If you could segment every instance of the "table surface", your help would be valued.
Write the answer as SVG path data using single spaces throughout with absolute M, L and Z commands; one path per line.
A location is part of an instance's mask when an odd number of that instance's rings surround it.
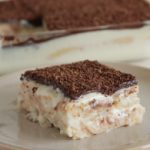
M 67 63 L 80 60 L 86 59 L 90 59 L 94 60 L 96 59 L 103 63 L 108 62 L 118 62 L 135 64 L 144 60 L 150 59 L 150 26 L 145 26 L 145 27 L 133 29 L 115 30 L 108 30 L 89 32 L 65 37 L 52 40 L 38 44 L 32 44 L 34 45 L 15 47 L 6 49 L 0 48 L 0 75 L 20 70 L 27 68 L 44 66 L 52 65 L 60 63 Z

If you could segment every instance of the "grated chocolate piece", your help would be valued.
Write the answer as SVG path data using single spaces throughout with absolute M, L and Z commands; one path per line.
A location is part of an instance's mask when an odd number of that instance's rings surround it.
M 38 83 L 46 85 L 51 85 L 55 88 L 59 88 L 65 95 L 65 96 L 69 97 L 74 100 L 81 96 L 81 95 L 86 94 L 90 92 L 99 92 L 106 95 L 111 95 L 115 92 L 120 89 L 129 87 L 137 84 L 135 77 L 129 74 L 125 73 L 123 73 L 114 69 L 101 64 L 97 61 L 92 61 L 87 60 L 78 62 L 75 63 L 62 65 L 58 66 L 48 67 L 46 68 L 33 70 L 25 72 L 21 77 L 21 80 L 27 79 L 28 80 L 32 80 Z

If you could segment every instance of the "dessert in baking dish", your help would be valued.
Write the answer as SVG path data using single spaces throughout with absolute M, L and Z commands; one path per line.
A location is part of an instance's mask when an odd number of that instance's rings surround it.
M 150 19 L 150 3 L 145 0 L 102 0 L 67 0 L 29 0 L 9 0 L 0 2 L 0 22 L 2 23 L 7 22 L 10 26 L 12 32 L 8 32 L 4 34 L 0 32 L 0 37 L 2 37 L 2 45 L 4 46 L 20 45 L 40 42 L 58 37 L 59 37 L 79 32 L 91 31 L 96 30 L 106 29 L 135 28 L 140 27 L 146 24 Z M 13 30 L 15 28 L 11 28 L 14 24 L 18 26 L 18 30 Z M 41 28 L 38 28 L 35 33 L 35 25 Z M 1 25 L 0 23 L 0 31 L 1 29 Z
M 42 21 L 49 31 L 50 30 L 68 29 L 77 28 L 83 28 L 99 26 L 113 25 L 130 24 L 137 24 L 143 21 L 150 20 L 150 4 L 145 0 L 104 0 L 76 0 L 77 1 L 69 0 L 54 0 L 56 1 L 50 0 L 29 0 L 31 1 L 25 0 L 10 0 L 6 1 L 0 2 L 0 21 L 7 21 L 14 20 L 18 21 L 22 19 L 32 21 L 32 23 L 37 21 L 38 19 Z

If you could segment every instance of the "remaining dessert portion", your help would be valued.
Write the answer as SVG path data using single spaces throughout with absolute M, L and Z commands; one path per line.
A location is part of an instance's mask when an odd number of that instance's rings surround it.
M 86 60 L 84 61 L 62 65 L 27 71 L 21 75 L 21 86 L 18 101 L 21 110 L 25 110 L 29 119 L 39 122 L 43 126 L 50 126 L 52 125 L 60 129 L 60 133 L 64 134 L 74 139 L 79 139 L 111 130 L 122 126 L 130 126 L 142 122 L 143 116 L 145 110 L 140 103 L 140 99 L 137 95 L 139 90 L 138 84 L 135 76 L 125 73 L 119 71 L 101 64 L 96 61 L 92 61 Z
M 10 0 L 5 2 L 0 2 L 0 21 L 4 19 L 8 20 L 12 19 L 17 20 L 23 19 L 33 21 L 41 20 L 47 28 L 49 30 L 67 29 L 86 28 L 98 26 L 115 25 L 134 24 L 138 24 L 144 21 L 150 20 L 150 4 L 145 0 L 88 0 L 54 0 L 29 0 L 31 1 L 25 0 Z
M 135 28 L 144 26 L 150 19 L 150 3 L 146 0 L 74 0 L 28 0 L 8 0 L 0 2 L 0 29 L 0 30 L 4 30 L 1 27 L 1 23 L 6 22 L 10 27 L 15 24 L 17 30 L 11 32 L 13 33 L 4 34 L 0 32 L 1 44 L 4 47 L 11 46 L 15 45 L 15 46 L 40 42 L 68 35 L 75 33 L 105 29 Z M 38 28 L 35 31 L 35 27 L 40 27 Z M 46 32 L 46 34 L 42 34 Z
M 65 2 L 61 0 L 57 0 L 53 1 L 53 0 L 47 2 L 46 8 L 44 12 L 44 16 L 43 16 L 46 27 L 50 30 L 59 29 L 66 29 L 85 28 L 101 26 L 115 26 L 117 25 L 121 27 L 125 27 L 127 23 L 129 27 L 134 25 L 135 27 L 140 23 L 142 24 L 143 21 L 150 20 L 150 4 L 144 0 L 74 0 L 76 1 L 68 0 L 64 0 L 67 2 L 63 3 Z

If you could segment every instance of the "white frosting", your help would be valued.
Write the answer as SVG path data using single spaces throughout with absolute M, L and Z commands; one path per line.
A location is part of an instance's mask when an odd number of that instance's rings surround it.
M 50 107 L 55 107 L 58 103 L 64 99 L 65 99 L 64 94 L 58 89 L 59 88 L 55 89 L 51 86 L 47 86 L 35 83 L 36 82 L 31 81 L 29 82 L 33 85 L 31 86 L 34 86 L 38 88 L 36 92 L 36 95 L 39 96 L 44 96 L 44 97 L 46 96 L 51 98 L 51 100 L 46 102 L 48 103 L 44 104 L 46 105 L 49 104 L 52 106 Z M 49 107 L 48 105 L 47 107 Z
M 129 102 L 132 96 L 133 102 L 134 103 L 135 101 L 133 100 L 139 101 L 139 98 L 137 96 L 137 92 L 136 92 L 128 97 L 130 98 L 124 97 L 124 90 L 128 90 L 126 89 L 122 89 L 112 94 L 114 95 L 109 96 L 102 94 L 99 92 L 94 92 L 83 95 L 82 95 L 77 99 L 74 101 L 73 102 L 77 104 L 77 105 L 89 103 L 91 101 L 95 100 L 95 105 L 98 104 L 104 104 L 113 103 L 114 99 L 117 98 L 121 99 L 121 103 L 124 105 L 128 105 Z M 26 85 L 27 83 L 30 89 L 30 91 L 33 87 L 37 87 L 36 95 L 41 97 L 42 98 L 43 96 L 43 100 L 41 100 L 45 103 L 45 107 L 55 107 L 59 102 L 68 100 L 67 101 L 71 100 L 71 99 L 67 97 L 62 93 L 60 89 L 55 89 L 51 86 L 48 86 L 37 83 L 33 81 L 24 81 Z M 45 97 L 47 97 L 48 101 L 45 101 Z
M 51 106 L 51 107 L 55 107 L 57 104 L 63 100 L 71 100 L 71 99 L 65 96 L 58 88 L 56 89 L 55 90 L 52 86 L 48 86 L 40 84 L 39 84 L 33 81 L 27 81 L 27 82 L 25 81 L 28 85 L 30 88 L 37 87 L 36 95 L 39 96 L 49 97 L 52 100 L 47 101 L 46 106 L 49 102 Z M 93 100 L 95 100 L 97 104 L 98 103 L 104 104 L 107 103 L 112 103 L 113 101 L 113 97 L 111 96 L 106 96 L 98 92 L 93 92 L 91 93 L 87 93 L 89 94 L 82 95 L 77 99 L 74 101 L 76 104 L 84 104 L 88 103 Z
M 93 93 L 84 94 L 86 95 L 81 95 L 76 101 L 76 102 L 81 103 L 87 103 L 92 100 L 94 99 L 95 100 L 103 104 L 108 103 L 112 103 L 113 101 L 112 96 L 106 96 L 98 92 L 91 92 Z
M 122 118 L 127 116 L 127 114 L 124 109 L 115 109 L 115 108 L 110 111 L 112 111 L 112 115 L 115 117 Z

